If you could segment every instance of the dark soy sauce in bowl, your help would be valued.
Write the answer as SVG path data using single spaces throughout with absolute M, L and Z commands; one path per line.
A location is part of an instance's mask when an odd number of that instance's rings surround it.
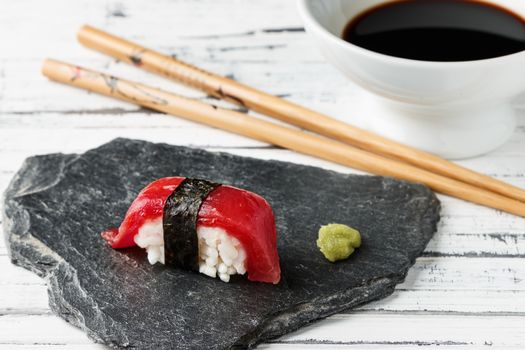
M 525 50 L 525 19 L 502 7 L 478 1 L 458 0 L 405 0 L 391 2 L 372 8 L 349 22 L 342 34 L 344 40 L 366 49 L 387 55 L 416 60 L 431 61 L 466 61 L 493 58 L 516 53 Z

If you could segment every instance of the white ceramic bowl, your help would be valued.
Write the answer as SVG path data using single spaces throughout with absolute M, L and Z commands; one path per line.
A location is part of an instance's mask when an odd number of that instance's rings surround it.
M 393 0 L 298 0 L 299 8 L 307 31 L 313 37 L 328 61 L 334 65 L 344 74 L 376 97 L 366 108 L 366 128 L 397 141 L 449 158 L 465 158 L 485 153 L 498 147 L 508 139 L 515 129 L 516 117 L 511 101 L 525 89 L 525 51 L 497 58 L 463 62 L 434 62 L 403 59 L 372 52 L 344 41 L 340 37 L 345 25 L 353 18 L 367 9 Z M 483 0 L 489 3 L 498 3 L 525 18 L 525 0 Z

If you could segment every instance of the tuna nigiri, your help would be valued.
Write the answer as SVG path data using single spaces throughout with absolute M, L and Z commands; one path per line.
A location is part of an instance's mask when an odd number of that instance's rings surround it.
M 280 279 L 280 269 L 277 249 L 275 220 L 270 204 L 262 197 L 249 191 L 204 180 L 179 177 L 167 177 L 156 180 L 145 187 L 138 195 L 129 208 L 120 227 L 108 230 L 102 233 L 102 237 L 115 249 L 136 246 L 146 249 L 149 262 L 153 264 L 158 263 L 194 270 L 212 277 L 218 277 L 225 282 L 229 281 L 231 275 L 247 273 L 248 280 L 277 284 Z

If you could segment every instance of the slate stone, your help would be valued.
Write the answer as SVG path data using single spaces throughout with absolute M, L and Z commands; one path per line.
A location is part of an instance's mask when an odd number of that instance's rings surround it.
M 28 158 L 5 192 L 4 231 L 11 260 L 47 279 L 50 307 L 56 314 L 85 331 L 93 340 L 116 348 L 161 349 L 245 349 L 275 338 L 317 320 L 389 295 L 404 278 L 409 268 L 422 252 L 436 229 L 440 205 L 434 194 L 426 187 L 382 177 L 347 175 L 312 167 L 282 162 L 260 160 L 188 148 L 123 139 L 118 139 L 81 155 L 53 154 Z M 141 188 L 157 178 L 174 175 L 203 178 L 247 189 L 263 195 L 273 206 L 276 218 L 283 281 L 277 285 L 247 282 L 242 275 L 227 283 L 195 273 L 148 263 L 144 251 L 139 249 L 113 250 L 100 238 L 100 232 L 110 227 L 118 226 L 128 207 Z M 324 259 L 315 242 L 320 225 L 334 222 L 348 224 L 362 231 L 363 245 L 348 260 L 333 264 Z

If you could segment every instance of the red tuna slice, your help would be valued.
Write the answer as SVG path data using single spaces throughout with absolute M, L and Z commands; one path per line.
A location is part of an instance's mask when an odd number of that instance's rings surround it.
M 122 223 L 118 229 L 116 228 L 102 232 L 102 237 L 109 243 L 111 247 L 116 249 L 121 248 L 125 248 L 135 246 L 134 237 L 138 234 L 138 230 L 148 221 L 157 219 L 163 216 L 163 211 L 165 203 L 167 199 L 185 178 L 183 177 L 166 177 L 157 180 L 146 186 L 138 195 L 129 208 Z
M 211 192 L 203 202 L 199 211 L 197 226 L 221 228 L 240 241 L 247 255 L 246 268 L 249 280 L 277 284 L 280 279 L 280 268 L 277 250 L 275 221 L 272 209 L 266 200 L 257 194 L 230 186 L 219 186 Z M 134 238 L 141 226 L 148 221 L 157 219 L 162 216 L 166 200 L 185 178 L 179 177 L 165 177 L 151 183 L 141 191 L 128 210 L 124 220 L 118 229 L 112 229 L 102 233 L 102 237 L 114 248 L 123 248 L 135 246 Z
M 211 192 L 202 204 L 198 216 L 198 226 L 217 227 L 221 228 L 240 241 L 247 255 L 246 266 L 249 280 L 272 283 L 277 284 L 280 279 L 280 271 L 279 258 L 277 250 L 276 231 L 275 221 L 272 209 L 268 202 L 262 197 L 252 192 L 228 186 L 220 186 Z

